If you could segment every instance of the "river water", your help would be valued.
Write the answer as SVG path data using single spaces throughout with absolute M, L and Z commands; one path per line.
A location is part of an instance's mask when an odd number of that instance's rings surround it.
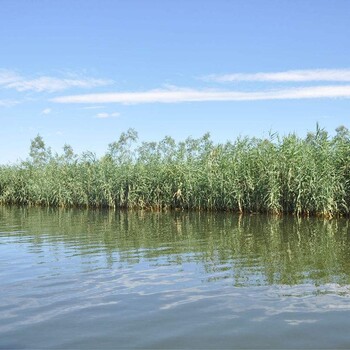
M 92 349 L 119 348 L 174 349 L 309 348 L 350 348 L 350 249 L 349 220 L 298 219 L 290 217 L 240 216 L 229 213 L 214 214 L 173 212 L 169 213 L 127 212 L 0 207 L 0 349 Z

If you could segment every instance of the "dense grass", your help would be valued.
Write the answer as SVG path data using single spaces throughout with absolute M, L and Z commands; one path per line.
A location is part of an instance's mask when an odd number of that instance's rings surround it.
M 99 159 L 90 151 L 76 156 L 70 146 L 65 145 L 63 155 L 53 154 L 39 135 L 32 141 L 28 160 L 12 165 L 0 166 L 0 203 L 13 204 L 69 207 L 74 206 L 91 207 L 173 209 L 222 210 L 241 212 L 293 213 L 297 215 L 320 215 L 329 217 L 349 214 L 350 200 L 350 133 L 345 127 L 338 127 L 336 136 L 330 138 L 327 132 L 317 126 L 316 131 L 303 139 L 294 134 L 283 136 L 272 134 L 268 139 L 242 138 L 223 144 L 214 144 L 208 133 L 199 139 L 190 138 L 178 143 L 168 136 L 159 142 L 138 142 L 136 132 L 131 129 L 121 135 L 118 141 L 110 144 L 105 155 Z

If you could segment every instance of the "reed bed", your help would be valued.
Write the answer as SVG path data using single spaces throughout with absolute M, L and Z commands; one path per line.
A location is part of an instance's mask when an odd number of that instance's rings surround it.
M 295 133 L 283 136 L 272 134 L 266 139 L 241 137 L 232 142 L 215 144 L 207 133 L 199 139 L 189 138 L 178 143 L 168 136 L 159 142 L 138 142 L 137 133 L 132 129 L 122 133 L 118 141 L 109 144 L 106 154 L 99 159 L 91 152 L 76 155 L 70 146 L 65 145 L 62 154 L 53 154 L 39 135 L 31 143 L 28 159 L 13 165 L 0 165 L 0 204 L 11 204 L 60 207 L 89 207 L 136 208 L 158 210 L 172 209 L 191 210 L 214 210 L 252 213 L 257 212 L 278 214 L 291 213 L 297 215 L 317 215 L 328 217 L 349 215 L 350 202 L 350 132 L 344 127 L 339 127 L 335 136 L 331 136 L 317 125 L 316 131 L 301 139 Z

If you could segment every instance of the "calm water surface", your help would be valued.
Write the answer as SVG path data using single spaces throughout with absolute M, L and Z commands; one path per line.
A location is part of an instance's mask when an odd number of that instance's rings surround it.
M 172 348 L 350 348 L 350 259 L 349 222 L 345 220 L 296 219 L 259 216 L 237 216 L 230 214 L 125 212 L 101 211 L 29 209 L 0 207 L 0 348 L 54 349 L 97 348 Z

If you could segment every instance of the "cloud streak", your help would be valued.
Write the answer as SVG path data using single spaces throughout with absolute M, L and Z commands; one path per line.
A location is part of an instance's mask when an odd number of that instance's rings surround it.
M 350 69 L 318 69 L 314 70 L 293 70 L 278 72 L 262 72 L 249 74 L 243 73 L 238 73 L 222 75 L 210 75 L 203 78 L 203 80 L 223 83 L 228 82 L 322 82 L 350 82 Z
M 63 78 L 48 76 L 41 76 L 34 78 L 28 78 L 8 70 L 0 70 L 0 87 L 8 89 L 14 89 L 20 92 L 26 91 L 43 92 L 47 92 L 51 93 L 66 90 L 72 88 L 91 88 L 109 85 L 113 82 L 111 80 L 90 78 L 88 77 L 78 77 L 80 76 Z
M 101 112 L 96 115 L 96 118 L 103 119 L 119 117 L 120 115 L 120 113 L 116 112 L 111 113 Z
M 21 103 L 20 101 L 8 99 L 2 99 L 4 100 L 0 100 L 0 107 L 11 107 Z
M 335 98 L 350 98 L 350 85 L 334 86 L 321 86 L 305 87 L 253 92 L 228 91 L 208 90 L 181 89 L 161 90 L 152 90 L 141 92 L 125 92 L 109 93 L 87 94 L 62 96 L 50 99 L 52 102 L 59 103 L 95 104 L 102 103 L 133 104 L 156 103 L 169 103 L 223 101 L 244 101 L 275 100 L 298 99 L 312 99 Z
M 42 110 L 41 114 L 46 115 L 50 114 L 52 111 L 52 109 L 50 108 L 44 108 L 46 109 Z

